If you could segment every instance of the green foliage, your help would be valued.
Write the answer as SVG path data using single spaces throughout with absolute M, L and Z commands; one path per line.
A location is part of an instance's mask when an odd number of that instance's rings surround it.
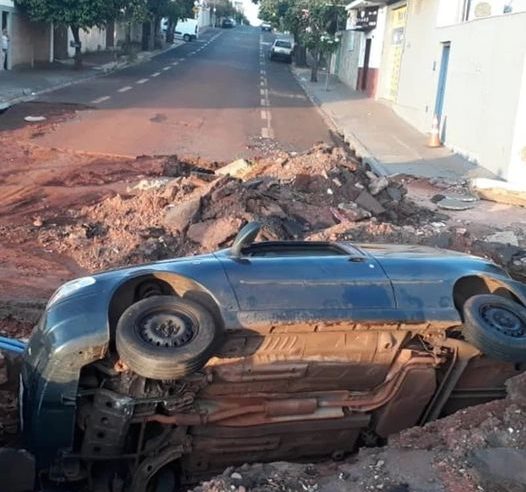
M 74 26 L 81 28 L 87 29 L 94 26 L 102 26 L 108 22 L 116 18 L 128 2 L 121 0 L 17 0 L 17 4 L 26 10 L 33 21 L 53 22 L 57 25 Z
M 274 27 L 289 31 L 294 34 L 297 42 L 305 46 L 312 51 L 330 52 L 336 49 L 338 41 L 335 34 L 340 25 L 344 25 L 346 16 L 344 7 L 333 0 L 261 0 L 259 17 L 263 20 L 272 23 Z

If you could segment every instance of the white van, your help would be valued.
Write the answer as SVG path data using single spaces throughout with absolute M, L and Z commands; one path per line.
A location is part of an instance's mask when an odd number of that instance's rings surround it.
M 185 41 L 190 41 L 198 39 L 199 35 L 199 28 L 197 19 L 187 19 L 183 20 L 179 20 L 175 27 L 175 39 L 182 39 Z

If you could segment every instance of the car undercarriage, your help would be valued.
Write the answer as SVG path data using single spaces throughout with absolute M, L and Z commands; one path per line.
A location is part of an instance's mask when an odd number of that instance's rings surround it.
M 249 330 L 227 334 L 220 351 L 203 369 L 181 380 L 164 381 L 145 378 L 132 373 L 114 353 L 84 368 L 80 380 L 77 407 L 75 448 L 52 466 L 49 478 L 55 481 L 83 481 L 89 490 L 115 492 L 122 490 L 141 492 L 161 490 L 168 470 L 180 485 L 196 482 L 233 465 L 259 461 L 310 460 L 329 455 L 336 459 L 356 450 L 359 445 L 379 445 L 390 434 L 452 412 L 460 408 L 504 396 L 504 380 L 522 370 L 515 364 L 493 361 L 456 336 L 456 327 L 424 325 L 387 325 L 339 324 L 273 326 L 261 333 Z

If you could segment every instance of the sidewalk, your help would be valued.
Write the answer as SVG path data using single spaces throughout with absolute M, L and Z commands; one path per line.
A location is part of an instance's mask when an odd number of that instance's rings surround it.
M 387 175 L 404 174 L 426 177 L 436 177 L 456 180 L 477 177 L 494 177 L 490 172 L 470 162 L 446 148 L 430 148 L 426 146 L 427 136 L 421 133 L 402 120 L 386 105 L 366 97 L 362 93 L 351 89 L 339 81 L 335 76 L 331 76 L 329 91 L 325 91 L 325 73 L 320 73 L 318 83 L 310 83 L 310 69 L 301 69 L 294 67 L 292 71 L 311 100 L 320 107 L 323 113 L 343 136 L 356 153 L 378 173 Z
M 150 52 L 141 52 L 137 54 L 136 59 L 130 62 L 126 56 L 117 56 L 117 52 L 107 51 L 83 54 L 83 67 L 80 71 L 73 68 L 73 59 L 61 62 L 36 64 L 34 68 L 24 68 L 0 72 L 0 111 L 14 104 L 31 99 L 38 95 L 65 87 L 104 74 L 124 68 L 131 65 L 147 61 L 163 52 L 167 51 L 181 45 L 183 41 L 175 41 L 173 45 L 163 49 Z

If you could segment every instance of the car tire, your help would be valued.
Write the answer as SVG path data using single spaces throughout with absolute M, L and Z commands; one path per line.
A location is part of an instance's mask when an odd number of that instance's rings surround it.
M 463 334 L 466 340 L 489 357 L 502 361 L 518 363 L 526 362 L 526 308 L 514 301 L 497 295 L 486 294 L 470 297 L 463 306 L 464 321 Z
M 187 34 L 186 33 L 183 37 L 183 39 L 186 43 L 187 42 L 191 41 L 191 36 L 190 36 Z
M 120 358 L 129 369 L 141 376 L 152 379 L 164 380 L 179 379 L 192 374 L 204 366 L 216 350 L 219 342 L 219 332 L 211 314 L 202 306 L 192 301 L 173 296 L 154 296 L 142 300 L 130 306 L 119 319 L 116 332 L 116 348 Z

